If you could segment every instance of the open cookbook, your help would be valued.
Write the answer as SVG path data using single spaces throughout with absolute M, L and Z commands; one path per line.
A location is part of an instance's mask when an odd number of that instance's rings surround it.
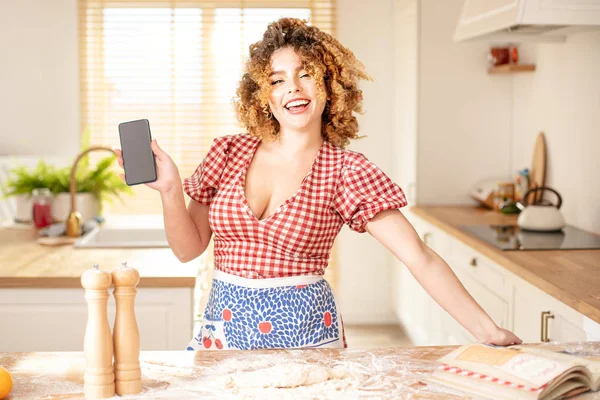
M 568 398 L 587 391 L 596 391 L 600 389 L 600 357 L 579 357 L 565 353 L 524 346 L 494 347 L 479 344 L 463 345 L 437 361 L 443 363 L 427 381 L 433 385 L 446 387 L 455 391 L 482 398 L 497 399 L 553 399 Z

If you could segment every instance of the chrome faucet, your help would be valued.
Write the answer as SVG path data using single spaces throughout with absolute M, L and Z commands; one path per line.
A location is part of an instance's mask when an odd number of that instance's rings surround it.
M 76 203 L 75 199 L 76 189 L 75 175 L 77 166 L 81 158 L 88 153 L 97 150 L 108 151 L 114 154 L 114 152 L 111 148 L 102 146 L 92 146 L 87 149 L 78 155 L 71 169 L 70 180 L 70 190 L 71 210 L 66 222 L 66 233 L 68 237 L 80 237 L 82 234 L 82 227 L 81 214 L 76 211 Z

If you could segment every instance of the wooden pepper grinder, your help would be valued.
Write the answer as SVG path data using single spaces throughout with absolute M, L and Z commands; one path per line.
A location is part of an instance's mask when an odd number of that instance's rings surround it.
M 139 360 L 140 346 L 140 337 L 135 315 L 134 302 L 137 291 L 136 287 L 139 281 L 139 272 L 134 268 L 128 267 L 124 261 L 121 267 L 115 268 L 112 272 L 112 277 L 115 288 L 114 293 L 116 304 L 116 315 L 113 336 L 115 355 L 114 367 L 115 371 L 116 394 L 121 395 L 140 393 L 142 389 L 141 372 Z
M 93 399 L 108 398 L 114 396 L 115 392 L 113 365 L 113 344 L 107 314 L 107 304 L 109 296 L 108 289 L 111 284 L 111 273 L 99 269 L 96 263 L 92 269 L 85 270 L 81 277 L 82 286 L 86 289 L 85 296 L 88 306 L 88 316 L 84 339 L 84 351 L 86 366 L 84 377 L 84 393 L 86 399 Z

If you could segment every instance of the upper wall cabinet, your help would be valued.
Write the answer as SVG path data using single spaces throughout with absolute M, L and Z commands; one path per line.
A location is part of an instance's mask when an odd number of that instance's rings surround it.
M 454 36 L 454 40 L 461 41 L 475 38 L 486 37 L 493 40 L 504 40 L 513 42 L 522 41 L 563 41 L 567 33 L 590 28 L 600 28 L 600 3 L 587 0 L 465 0 L 460 18 Z

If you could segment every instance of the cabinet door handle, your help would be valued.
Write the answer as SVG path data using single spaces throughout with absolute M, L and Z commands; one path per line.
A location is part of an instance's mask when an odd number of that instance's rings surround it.
M 431 233 L 428 232 L 423 235 L 423 242 L 427 245 L 429 246 L 430 244 Z
M 477 259 L 478 258 L 474 257 L 470 260 L 469 264 L 473 267 L 477 267 Z
M 548 336 L 548 319 L 553 319 L 554 315 L 549 311 L 543 311 L 541 314 L 541 342 L 550 342 L 550 340 Z

